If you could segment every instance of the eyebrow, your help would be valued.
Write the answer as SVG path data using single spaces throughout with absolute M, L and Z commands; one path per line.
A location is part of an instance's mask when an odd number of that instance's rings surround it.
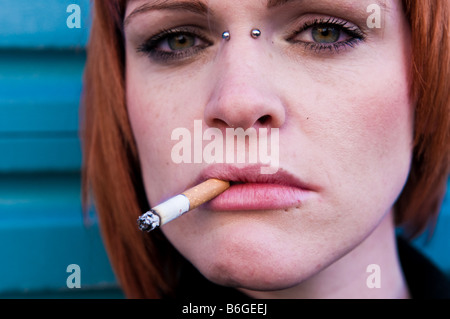
M 203 15 L 206 15 L 209 11 L 210 15 L 213 11 L 203 2 L 199 0 L 193 1 L 188 2 L 184 1 L 159 0 L 154 3 L 146 3 L 138 7 L 129 14 L 124 20 L 124 27 L 137 15 L 147 12 L 155 10 L 184 10 Z M 299 1 L 297 0 L 267 0 L 267 8 L 271 8 L 283 5 L 290 2 Z
M 131 20 L 136 16 L 143 13 L 154 10 L 183 10 L 188 11 L 202 15 L 212 14 L 212 9 L 208 7 L 205 3 L 200 0 L 190 1 L 168 0 L 159 0 L 154 3 L 146 3 L 140 6 L 131 12 L 124 20 L 124 26 L 130 23 Z M 288 3 L 300 1 L 301 0 L 267 0 L 266 8 L 270 9 L 284 5 L 288 4 Z M 385 0 L 373 0 L 383 8 L 386 9 L 386 5 Z
M 149 11 L 158 10 L 181 10 L 188 11 L 199 14 L 205 15 L 209 12 L 210 14 L 212 10 L 206 6 L 206 4 L 201 1 L 188 1 L 190 2 L 182 1 L 160 0 L 153 3 L 146 3 L 138 7 L 129 14 L 124 20 L 124 26 L 130 23 L 131 19 L 138 15 Z
M 299 0 L 268 0 L 267 3 L 267 7 L 268 9 L 284 5 L 291 2 L 297 1 Z
M 267 8 L 269 9 L 280 6 L 285 5 L 292 2 L 301 1 L 299 0 L 267 0 Z M 388 9 L 388 7 L 386 3 L 386 0 L 374 0 L 375 4 L 379 5 L 382 8 L 386 10 Z

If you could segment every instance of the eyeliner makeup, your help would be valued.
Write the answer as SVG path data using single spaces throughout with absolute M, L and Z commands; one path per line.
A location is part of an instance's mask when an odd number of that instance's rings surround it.
M 230 182 L 212 178 L 214 179 L 209 179 L 181 193 L 154 207 L 139 217 L 137 221 L 140 230 L 148 232 L 169 222 L 192 210 L 206 202 L 211 200 L 219 195 L 229 188 Z

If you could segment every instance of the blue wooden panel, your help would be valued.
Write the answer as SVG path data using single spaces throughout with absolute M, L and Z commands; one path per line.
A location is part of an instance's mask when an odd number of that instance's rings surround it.
M 0 171 L 8 172 L 17 171 L 27 171 L 78 170 L 81 163 L 81 155 L 78 138 L 79 112 L 80 95 L 82 88 L 82 77 L 85 58 L 85 50 L 45 50 L 41 51 L 31 50 L 2 50 L 0 54 Z
M 22 102 L 18 101 L 5 103 L 0 103 L 0 138 L 12 138 L 15 136 L 36 136 L 45 133 L 52 133 L 63 132 L 64 134 L 71 133 L 76 133 L 78 130 L 79 109 L 78 111 L 78 99 L 73 101 L 61 102 L 50 101 L 41 103 L 34 101 L 26 101 Z
M 50 136 L 22 137 L 18 136 L 14 138 L 0 139 L 0 171 L 7 172 L 27 172 L 50 171 L 79 171 L 81 164 L 81 158 L 80 141 L 75 134 L 64 138 L 61 134 L 57 136 Z
M 3 243 L 0 249 L 2 260 L 0 270 L 3 275 L 0 284 L 0 292 L 4 293 L 17 292 L 30 292 L 38 290 L 68 290 L 66 283 L 67 277 L 71 274 L 66 271 L 68 265 L 75 264 L 79 265 L 81 270 L 80 283 L 81 288 L 89 288 L 95 285 L 99 288 L 117 288 L 115 278 L 112 272 L 99 235 L 98 226 L 84 227 L 78 222 L 55 220 L 41 220 L 31 228 L 31 225 L 23 226 L 19 223 L 15 227 L 1 228 L 0 239 Z
M 0 0 L 0 47 L 17 48 L 49 48 L 82 47 L 86 44 L 89 33 L 89 28 L 90 4 L 88 0 Z M 81 28 L 68 28 L 67 23 L 67 19 L 72 12 L 67 13 L 67 7 L 71 4 L 77 4 L 80 6 Z
M 84 48 L 88 39 L 90 7 L 89 0 L 0 0 L 0 259 L 0 298 L 53 297 L 59 298 L 74 297 L 81 298 L 122 297 L 103 246 L 98 225 L 94 218 L 90 224 L 85 224 L 82 216 L 80 193 L 80 171 L 81 160 L 80 141 L 78 137 L 78 117 L 85 53 Z M 69 264 L 78 264 L 81 270 L 81 289 L 69 289 L 65 283 L 70 274 L 65 271 Z M 66 21 L 71 12 L 66 11 L 68 4 L 77 3 L 81 9 L 81 28 L 68 28 Z
M 66 131 L 74 132 L 78 130 L 78 114 L 80 94 L 82 90 L 82 77 L 85 59 L 85 51 L 65 51 L 5 50 L 0 52 L 0 134 L 7 132 L 43 132 Z
M 79 174 L 62 173 L 60 174 L 7 174 L 0 175 L 0 244 L 0 255 L 2 259 L 0 266 L 0 294 L 57 290 L 58 291 L 67 291 L 66 279 L 71 274 L 66 272 L 67 266 L 71 264 L 76 264 L 80 266 L 81 272 L 80 280 L 82 288 L 109 288 L 118 289 L 100 238 L 98 226 L 94 215 L 89 216 L 86 223 L 83 217 L 80 201 L 80 181 Z

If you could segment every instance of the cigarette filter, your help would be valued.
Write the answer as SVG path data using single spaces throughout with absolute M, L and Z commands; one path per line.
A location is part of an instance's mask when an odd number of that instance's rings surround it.
M 157 227 L 161 226 L 179 217 L 187 212 L 192 210 L 204 203 L 216 197 L 230 187 L 230 183 L 228 181 L 224 181 L 217 179 L 209 179 L 204 182 L 187 190 L 184 192 L 171 198 L 164 202 L 154 207 L 139 217 L 137 221 L 140 230 L 149 232 Z

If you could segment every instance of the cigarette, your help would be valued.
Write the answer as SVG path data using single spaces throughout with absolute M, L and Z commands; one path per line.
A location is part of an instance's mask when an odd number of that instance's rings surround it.
M 140 230 L 149 232 L 156 228 L 161 226 L 171 221 L 196 208 L 206 202 L 211 200 L 222 193 L 230 187 L 230 182 L 212 178 L 205 181 L 181 193 L 154 207 L 139 217 L 137 221 Z

